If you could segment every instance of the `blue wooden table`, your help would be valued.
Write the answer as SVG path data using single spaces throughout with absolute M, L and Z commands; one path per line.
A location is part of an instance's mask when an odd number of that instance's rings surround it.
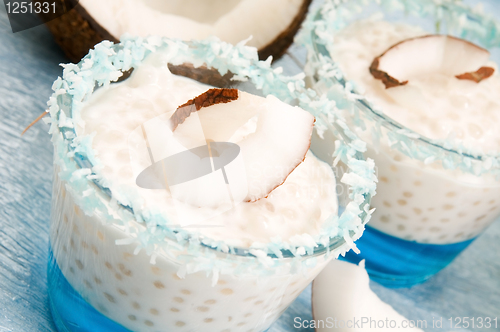
M 52 82 L 63 72 L 58 63 L 69 62 L 43 26 L 13 34 L 10 28 L 4 6 L 0 5 L 0 263 L 0 331 L 55 331 L 48 307 L 46 277 L 46 269 L 52 181 L 52 146 L 47 133 L 48 125 L 39 123 L 21 137 L 22 130 L 43 111 L 50 95 Z M 375 284 L 371 286 L 381 298 L 392 305 L 402 314 L 411 319 L 425 319 L 430 323 L 435 318 L 442 317 L 446 320 L 451 317 L 500 317 L 500 224 L 498 221 L 447 268 L 425 284 L 408 289 L 390 290 Z M 300 331 L 312 331 L 312 329 L 294 329 L 294 317 L 311 320 L 310 297 L 310 288 L 307 288 L 272 328 L 269 332 Z M 294 56 L 287 55 L 277 64 L 286 67 L 289 72 L 298 72 L 304 54 L 295 46 L 290 52 Z M 500 13 L 500 3 L 490 0 L 486 8 Z M 472 328 L 459 331 L 500 331 L 500 329 L 486 329 Z M 447 331 L 451 329 L 429 329 L 425 331 Z

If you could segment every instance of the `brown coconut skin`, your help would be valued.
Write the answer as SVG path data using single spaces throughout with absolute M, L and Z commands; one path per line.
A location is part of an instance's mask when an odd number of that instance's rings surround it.
M 189 117 L 192 112 L 200 111 L 199 110 L 204 107 L 207 107 L 221 103 L 228 103 L 238 99 L 238 89 L 229 89 L 224 88 L 220 89 L 211 89 L 179 106 L 170 119 L 172 126 L 172 132 Z M 193 105 L 195 107 L 188 107 Z
M 109 40 L 116 43 L 120 39 L 112 35 L 90 16 L 83 6 L 79 5 L 76 0 L 56 0 L 56 13 L 65 13 L 67 8 L 75 7 L 63 15 L 53 20 L 53 13 L 43 14 L 38 14 L 46 24 L 60 46 L 71 61 L 77 63 L 98 43 L 104 40 Z M 260 60 L 267 59 L 270 55 L 275 60 L 282 56 L 293 42 L 293 39 L 306 15 L 310 4 L 313 0 L 303 0 L 302 6 L 290 25 L 271 42 L 258 51 Z M 33 4 L 44 0 L 32 0 Z
M 441 37 L 446 36 L 444 37 L 454 39 L 468 44 L 476 48 L 482 49 L 482 48 L 466 40 L 449 35 L 423 35 L 425 36 L 416 37 L 403 40 L 393 45 L 380 55 L 375 57 L 369 68 L 371 74 L 376 80 L 381 80 L 387 90 L 388 89 L 394 87 L 406 85 L 409 81 L 404 81 L 402 82 L 392 76 L 388 73 L 379 69 L 380 59 L 390 51 L 401 44 L 412 41 L 417 39 Z M 494 72 L 494 69 L 490 67 L 480 67 L 477 71 L 460 74 L 455 76 L 457 79 L 464 80 L 470 80 L 477 83 L 492 76 Z
M 304 0 L 302 5 L 298 13 L 289 26 L 269 44 L 258 51 L 259 59 L 264 60 L 271 56 L 275 60 L 281 57 L 292 43 L 295 35 L 299 29 L 307 14 L 310 5 L 313 0 Z
M 118 39 L 114 37 L 97 23 L 87 12 L 82 6 L 78 5 L 76 0 L 56 0 L 56 13 L 66 13 L 59 17 L 52 20 L 54 14 L 50 13 L 46 14 L 42 13 L 39 15 L 54 36 L 56 41 L 60 46 L 71 61 L 75 63 L 79 62 L 95 45 L 104 40 L 109 40 L 113 42 L 118 42 Z M 33 0 L 33 3 L 42 2 L 44 0 Z M 75 7 L 67 12 L 65 8 L 70 8 Z

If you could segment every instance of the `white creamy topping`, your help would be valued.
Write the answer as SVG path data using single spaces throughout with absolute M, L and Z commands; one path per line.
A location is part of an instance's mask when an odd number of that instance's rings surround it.
M 491 77 L 478 83 L 468 80 L 460 80 L 452 76 L 448 76 L 438 73 L 416 76 L 405 86 L 386 89 L 381 81 L 375 79 L 368 71 L 372 61 L 393 45 L 405 39 L 429 34 L 419 27 L 374 20 L 364 20 L 353 23 L 335 36 L 335 43 L 331 50 L 332 55 L 348 79 L 356 82 L 357 86 L 363 90 L 365 96 L 387 115 L 408 128 L 426 137 L 433 139 L 458 139 L 465 147 L 486 152 L 500 152 L 500 132 L 496 126 L 500 121 L 500 101 L 497 97 L 500 92 L 500 79 L 497 72 Z M 489 62 L 488 66 L 496 68 L 496 64 Z
M 172 114 L 178 106 L 206 91 L 209 87 L 192 80 L 173 75 L 172 76 L 160 54 L 152 56 L 125 81 L 95 92 L 82 111 L 82 122 L 77 125 L 78 135 L 93 135 L 93 147 L 103 164 L 102 172 L 114 194 L 118 195 L 122 192 L 138 192 L 143 206 L 159 211 L 174 224 L 186 224 L 176 218 L 179 206 L 193 215 L 199 228 L 190 224 L 191 229 L 215 240 L 224 240 L 227 244 L 235 246 L 249 246 L 254 242 L 266 243 L 279 238 L 284 241 L 292 241 L 296 245 L 302 245 L 298 239 L 307 240 L 308 236 L 300 237 L 305 234 L 312 236 L 318 234 L 324 220 L 329 216 L 337 213 L 336 183 L 334 174 L 330 166 L 319 160 L 309 151 L 305 159 L 288 177 L 285 182 L 266 197 L 252 203 L 246 202 L 238 203 L 235 208 L 216 214 L 217 208 L 209 207 L 195 207 L 175 200 L 169 190 L 155 190 L 139 188 L 136 184 L 136 175 L 132 168 L 129 142 L 130 134 L 147 121 L 163 114 Z M 255 119 L 251 118 L 230 138 L 237 143 L 256 130 Z M 262 146 L 263 152 L 267 146 Z

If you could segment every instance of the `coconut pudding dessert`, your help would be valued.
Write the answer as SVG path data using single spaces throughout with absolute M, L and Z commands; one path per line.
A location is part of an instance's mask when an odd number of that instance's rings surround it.
M 260 58 L 265 59 L 271 55 L 275 58 L 280 57 L 293 42 L 293 38 L 305 17 L 311 0 L 184 0 L 141 0 L 137 1 L 119 0 L 66 0 L 55 2 L 55 11 L 61 16 L 54 19 L 54 13 L 40 13 L 42 17 L 60 45 L 71 60 L 77 62 L 96 44 L 104 40 L 119 41 L 120 37 L 126 33 L 137 36 L 157 35 L 185 40 L 202 39 L 211 36 L 216 36 L 224 41 L 235 44 L 252 36 L 247 45 L 258 48 Z
M 337 135 L 339 149 L 329 156 L 347 168 L 342 171 L 319 159 L 309 150 L 315 119 L 310 113 L 268 95 L 271 91 L 285 100 L 297 99 L 306 108 L 322 107 L 321 102 L 306 102 L 309 95 L 301 92 L 302 79 L 283 77 L 269 67 L 269 62 L 259 62 L 256 50 L 242 45 L 234 46 L 217 41 L 185 42 L 150 37 L 146 40 L 128 39 L 117 45 L 102 43 L 77 65 L 67 65 L 63 76 L 54 83 L 54 94 L 49 103 L 51 130 L 55 147 L 55 166 L 49 271 L 50 304 L 56 325 L 63 331 L 264 331 L 271 325 L 329 261 L 353 247 L 369 216 L 369 200 L 374 191 L 373 165 L 352 148 L 362 143 L 357 139 L 347 140 L 334 128 L 330 133 Z M 228 70 L 234 73 L 233 88 L 216 88 L 189 78 L 172 74 L 169 67 L 183 64 L 183 68 L 205 66 L 224 75 Z M 130 76 L 119 83 L 115 81 L 132 69 Z
M 327 0 L 319 20 L 308 22 L 309 29 L 303 35 L 313 36 L 308 66 L 317 90 L 325 93 L 333 100 L 346 93 L 351 102 L 338 101 L 337 106 L 350 116 L 350 122 L 356 129 L 356 133 L 368 143 L 366 155 L 374 159 L 377 166 L 379 185 L 378 194 L 371 203 L 376 210 L 363 239 L 357 243 L 362 255 L 347 254 L 347 259 L 356 262 L 365 257 L 367 269 L 374 279 L 388 286 L 409 286 L 424 281 L 444 267 L 494 221 L 500 215 L 500 187 L 498 161 L 500 146 L 500 136 L 498 130 L 500 105 L 497 100 L 500 84 L 496 63 L 491 61 L 489 51 L 473 42 L 449 35 L 435 34 L 419 26 L 384 20 L 384 17 L 402 17 L 390 10 L 404 7 L 407 12 L 414 11 L 422 20 L 437 8 L 443 12 L 432 26 L 446 26 L 453 35 L 473 36 L 484 45 L 494 46 L 494 38 L 484 29 L 477 28 L 479 23 L 486 25 L 497 23 L 475 13 L 465 18 L 470 12 L 463 4 L 441 6 L 431 1 L 424 1 L 411 10 L 408 4 L 400 3 L 400 7 L 383 4 L 387 13 L 373 15 L 373 6 L 363 12 L 354 5 L 335 5 Z M 335 26 L 327 24 L 337 18 Z

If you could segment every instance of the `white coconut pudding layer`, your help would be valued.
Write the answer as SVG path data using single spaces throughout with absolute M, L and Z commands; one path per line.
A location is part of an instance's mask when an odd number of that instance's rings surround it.
M 264 331 L 272 324 L 330 260 L 323 255 L 312 261 L 304 259 L 299 262 L 312 266 L 304 273 L 294 273 L 291 260 L 280 268 L 268 268 L 269 276 L 257 275 L 243 271 L 238 275 L 227 273 L 223 267 L 217 277 L 207 277 L 206 271 L 184 274 L 180 271 L 183 263 L 182 257 L 190 253 L 182 246 L 173 244 L 168 253 L 158 252 L 154 264 L 151 263 L 151 257 L 144 249 L 137 254 L 135 243 L 116 245 L 130 237 L 124 228 L 104 223 L 98 215 L 89 217 L 76 205 L 70 193 L 65 190 L 65 183 L 59 181 L 56 176 L 54 195 L 56 202 L 53 207 L 55 217 L 51 229 L 51 247 L 56 262 L 67 281 L 86 302 L 106 317 L 132 331 Z M 226 254 L 219 254 L 222 263 L 226 260 Z M 81 310 L 76 306 L 70 310 Z M 262 267 L 262 272 L 266 273 L 266 268 Z
M 500 92 L 500 78 L 497 71 L 497 65 L 488 60 L 488 52 L 470 43 L 449 37 L 433 36 L 419 27 L 393 23 L 377 19 L 358 20 L 338 32 L 329 51 L 345 75 L 374 106 L 388 117 L 425 138 L 451 142 L 467 151 L 473 150 L 480 154 L 497 154 L 500 150 L 499 114 L 500 104 L 497 97 Z M 442 244 L 458 243 L 475 237 L 500 214 L 500 184 L 493 176 L 485 175 L 477 176 L 457 169 L 451 170 L 433 157 L 420 161 L 408 157 L 391 146 L 397 142 L 389 138 L 378 143 L 368 144 L 368 156 L 374 159 L 378 168 L 379 190 L 371 205 L 377 209 L 369 225 L 374 228 L 396 237 L 421 243 Z M 469 79 L 458 79 L 459 74 L 476 71 L 481 65 L 495 71 L 491 77 L 482 77 L 479 82 Z M 386 74 L 402 79 L 387 88 L 388 77 L 378 80 L 370 70 L 376 57 L 379 57 L 379 69 L 387 70 Z M 357 127 L 358 134 L 368 142 L 376 142 L 371 133 L 372 129 L 368 123 L 368 128 Z
M 61 111 L 58 118 L 58 127 L 74 128 L 75 142 L 89 144 L 89 149 L 78 148 L 68 154 L 60 143 L 56 144 L 56 160 L 51 235 L 51 247 L 57 265 L 71 286 L 94 308 L 113 321 L 133 331 L 265 331 L 331 259 L 341 252 L 334 246 L 331 254 L 306 255 L 325 229 L 327 221 L 332 229 L 338 227 L 337 183 L 331 166 L 320 160 L 308 151 L 314 119 L 310 113 L 282 102 L 271 96 L 265 98 L 232 89 L 215 89 L 184 77 L 173 75 L 168 68 L 168 52 L 158 52 L 149 56 L 125 81 L 100 87 L 80 104 L 80 112 L 73 114 L 73 126 Z M 141 175 L 157 176 L 146 171 L 156 164 L 165 166 L 162 172 L 169 172 L 168 158 L 192 151 L 198 146 L 209 146 L 213 171 L 176 183 L 167 175 L 165 188 L 161 181 L 141 182 Z M 239 153 L 224 164 L 224 175 L 215 156 L 220 142 L 238 147 Z M 83 152 L 93 161 L 92 173 L 86 168 L 79 168 L 69 159 Z M 353 202 L 347 209 L 350 213 L 343 222 L 362 212 Z M 184 160 L 176 170 L 192 167 Z M 339 237 L 349 239 L 350 233 L 346 229 Z M 283 257 L 283 249 L 290 249 L 290 258 Z M 219 187 L 221 176 L 227 178 L 226 185 Z M 269 257 L 265 247 L 273 251 L 276 257 Z M 360 205 L 364 196 L 356 195 Z

